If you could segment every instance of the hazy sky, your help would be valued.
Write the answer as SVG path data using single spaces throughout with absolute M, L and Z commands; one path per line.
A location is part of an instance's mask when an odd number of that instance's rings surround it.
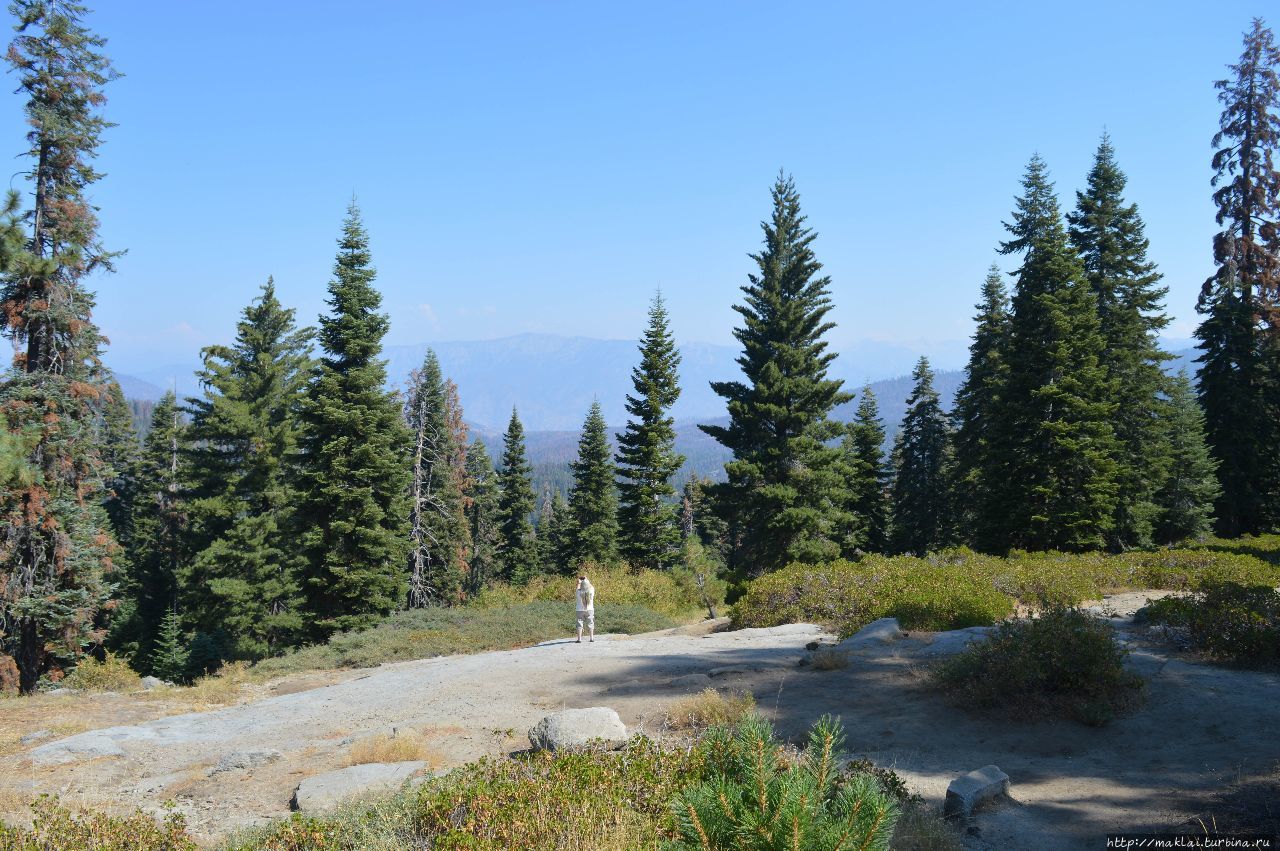
M 679 338 L 727 343 L 772 183 L 780 167 L 794 175 L 834 290 L 837 347 L 868 338 L 928 346 L 967 337 L 979 288 L 1031 152 L 1047 159 L 1065 207 L 1071 206 L 1103 128 L 1110 132 L 1168 286 L 1173 337 L 1190 335 L 1196 290 L 1211 270 L 1210 140 L 1220 111 L 1212 84 L 1240 54 L 1242 32 L 1262 5 L 1225 1 L 1192 3 L 701 3 L 151 2 L 90 0 L 90 25 L 109 39 L 107 51 L 125 77 L 108 87 L 110 129 L 99 162 L 108 176 L 94 190 L 108 247 L 128 249 L 114 276 L 96 278 L 99 321 L 114 342 L 109 361 L 121 367 L 195 359 L 199 346 L 229 338 L 239 312 L 271 273 L 282 297 L 309 324 L 321 312 L 343 211 L 354 191 L 365 213 L 394 343 L 497 337 L 527 331 L 625 338 L 638 336 L 653 288 L 663 287 Z M 15 94 L 3 100 L 0 147 L 22 150 L 22 100 Z

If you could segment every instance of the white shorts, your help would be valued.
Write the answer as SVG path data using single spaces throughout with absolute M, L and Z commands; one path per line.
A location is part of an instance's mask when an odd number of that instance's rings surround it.
M 594 629 L 594 610 L 577 610 L 577 620 L 578 628 L 586 628 Z

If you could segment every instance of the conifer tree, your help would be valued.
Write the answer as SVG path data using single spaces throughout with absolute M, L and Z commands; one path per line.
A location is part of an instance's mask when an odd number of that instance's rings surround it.
M 1274 164 L 1280 137 L 1280 50 L 1262 19 L 1256 19 L 1244 39 L 1244 51 L 1239 62 L 1229 67 L 1233 76 L 1215 83 L 1223 109 L 1218 133 L 1213 138 L 1214 199 L 1220 231 L 1214 238 L 1215 273 L 1205 283 L 1196 309 L 1206 317 L 1195 333 L 1200 342 L 1199 398 L 1205 414 L 1207 440 L 1218 467 L 1221 495 L 1216 504 L 1217 529 L 1226 536 L 1261 532 L 1280 520 L 1280 460 L 1275 449 L 1280 443 L 1280 353 L 1275 334 L 1280 325 L 1276 294 L 1280 287 L 1280 173 Z
M 150 673 L 162 680 L 173 683 L 180 683 L 185 680 L 190 654 L 188 637 L 183 633 L 180 620 L 176 608 L 171 608 L 165 615 L 161 623 L 150 661 Z
M 567 502 L 559 490 L 554 490 L 549 486 L 545 486 L 538 513 L 538 520 L 535 532 L 540 572 L 549 574 L 566 573 L 573 569 L 567 563 L 566 556 L 569 550 L 571 525 Z
M 648 315 L 648 325 L 640 346 L 641 362 L 632 372 L 634 395 L 627 395 L 626 407 L 630 418 L 624 431 L 618 435 L 619 519 L 621 552 L 633 568 L 666 569 L 678 563 L 680 556 L 680 535 L 675 490 L 671 480 L 684 462 L 684 457 L 675 452 L 674 420 L 668 413 L 680 395 L 678 372 L 680 356 L 670 331 L 664 302 L 660 293 L 653 298 Z
M 1155 497 L 1160 508 L 1155 537 L 1158 543 L 1168 544 L 1201 537 L 1209 533 L 1212 523 L 1212 507 L 1219 493 L 1219 486 L 1215 472 L 1216 463 L 1207 449 L 1204 425 L 1204 416 L 1184 371 L 1169 382 L 1169 399 L 1165 440 L 1169 453 L 1166 466 L 1166 475 Z
M 933 382 L 934 375 L 927 358 L 921 357 L 912 374 L 914 385 L 893 451 L 894 473 L 892 494 L 891 546 L 895 551 L 922 555 L 952 544 L 953 523 L 952 506 L 949 492 L 950 464 L 949 427 Z
M 104 506 L 115 537 L 121 548 L 121 558 L 127 560 L 130 549 L 130 537 L 129 520 L 132 509 L 136 469 L 141 447 L 134 428 L 132 412 L 118 383 L 113 379 L 106 383 L 106 402 L 101 425 L 101 452 L 105 468 L 111 472 L 104 484 Z
M 1013 223 L 1006 225 L 1013 238 L 1001 246 L 1002 253 L 1024 253 L 1011 308 L 1008 387 L 998 410 L 997 468 L 1007 472 L 996 503 L 1007 523 L 1002 546 L 1035 550 L 1052 549 L 1075 551 L 1101 547 L 1115 522 L 1117 446 L 1111 424 L 1115 409 L 1113 386 L 1102 363 L 1104 343 L 1099 323 L 1097 304 L 1076 253 L 1071 249 L 1044 162 L 1036 155 L 1028 166 Z
M 956 394 L 952 416 L 955 430 L 953 440 L 955 461 L 952 484 L 958 522 L 969 542 L 983 550 L 1001 550 L 1004 546 L 1005 525 L 1000 497 L 1007 484 L 1006 474 L 999 464 L 1000 407 L 1008 378 L 1007 350 L 1010 343 L 1010 309 L 1008 296 L 1000 269 L 993 263 L 984 282 L 965 376 Z
M 168 391 L 153 409 L 151 423 L 138 461 L 135 496 L 132 505 L 130 567 L 119 593 L 125 601 L 120 624 L 113 632 L 113 643 L 130 654 L 136 666 L 143 670 L 149 662 L 166 613 L 172 610 L 178 600 L 180 581 L 189 557 L 190 438 L 188 425 L 183 419 L 174 394 Z
M 468 567 L 466 578 L 466 591 L 470 596 L 481 591 L 494 576 L 498 566 L 498 506 L 499 490 L 497 474 L 483 443 L 477 439 L 468 446 L 466 456 L 467 489 L 464 496 L 464 513 L 467 523 L 470 545 Z
M 108 123 L 101 115 L 104 86 L 118 75 L 101 51 L 105 41 L 85 26 L 85 7 L 65 0 L 15 0 L 10 7 L 18 23 L 6 57 L 24 94 L 33 206 L 24 216 L 25 230 L 14 217 L 20 201 L 11 192 L 0 228 L 0 330 L 15 343 L 15 367 L 0 385 L 0 412 L 28 452 L 29 479 L 0 495 L 0 514 L 7 529 L 0 559 L 0 652 L 15 657 L 22 693 L 33 691 L 40 675 L 58 660 L 70 660 L 103 635 L 94 623 L 109 594 L 108 576 L 119 551 L 102 500 L 105 469 L 98 426 L 107 397 L 107 376 L 98 358 L 102 340 L 91 316 L 94 300 L 84 281 L 94 270 L 110 269 L 112 256 L 99 242 L 97 214 L 86 192 L 102 176 L 91 166 Z
M 744 324 L 733 332 L 744 349 L 738 360 L 745 381 L 712 382 L 713 390 L 728 401 L 729 426 L 699 426 L 735 454 L 726 467 L 727 481 L 714 486 L 715 502 L 731 529 L 730 569 L 750 576 L 780 568 L 792 560 L 819 561 L 840 555 L 840 532 L 849 525 L 842 499 L 844 473 L 839 446 L 828 446 L 842 428 L 830 419 L 832 408 L 852 398 L 826 373 L 835 356 L 822 338 L 835 324 L 825 319 L 831 308 L 828 277 L 816 277 L 822 268 L 810 246 L 817 235 L 807 228 L 793 180 L 780 175 L 772 189 L 773 210 L 770 220 L 761 223 L 765 247 L 753 257 L 759 269 L 742 289 L 746 303 L 734 306 Z
M 530 519 L 535 507 L 535 499 L 531 481 L 532 471 L 525 453 L 524 430 L 514 407 L 504 439 L 504 448 L 501 465 L 497 475 L 498 495 L 496 519 L 498 532 L 498 557 L 501 567 L 501 577 L 509 582 L 524 583 L 539 570 L 539 557 L 534 527 Z
M 727 541 L 728 527 L 722 518 L 714 511 L 711 494 L 713 480 L 693 473 L 682 488 L 681 515 L 681 534 L 686 544 L 690 538 L 696 538 L 711 558 L 722 561 Z
M 567 511 L 569 520 L 567 555 L 568 568 L 573 569 L 582 562 L 609 563 L 617 558 L 618 508 L 616 473 L 610 451 L 606 425 L 598 402 L 593 402 L 583 426 L 576 459 L 571 466 L 573 480 L 568 499 Z
M 870 386 L 863 386 L 854 421 L 848 425 L 842 443 L 845 464 L 848 470 L 848 512 L 852 521 L 843 549 L 848 553 L 862 550 L 878 553 L 886 552 L 888 544 L 888 505 L 886 493 L 891 476 L 884 459 L 885 430 L 880 416 L 876 397 Z
M 1108 538 L 1114 549 L 1148 545 L 1157 511 L 1153 494 L 1163 477 L 1167 452 L 1163 442 L 1164 396 L 1166 381 L 1161 364 L 1172 357 L 1161 350 L 1156 337 L 1169 321 L 1161 306 L 1168 289 L 1157 285 L 1161 277 L 1147 257 L 1148 242 L 1136 204 L 1126 204 L 1123 195 L 1126 178 L 1117 165 L 1109 137 L 1102 136 L 1084 192 L 1077 192 L 1077 209 L 1068 215 L 1071 242 L 1080 256 L 1098 307 L 1100 328 L 1104 342 L 1103 363 L 1114 389 L 1116 406 L 1112 424 L 1118 444 L 1116 520 Z
M 302 404 L 301 462 L 303 494 L 298 515 L 301 549 L 305 556 L 303 590 L 313 638 L 322 638 L 335 631 L 366 627 L 405 600 L 409 535 L 407 526 L 411 436 L 403 422 L 396 396 L 386 390 L 386 363 L 380 358 L 382 341 L 389 327 L 387 316 L 379 311 L 381 296 L 375 288 L 367 235 L 354 201 L 345 219 L 328 300 L 333 315 L 320 317 L 319 340 L 324 351 Z
M 413 608 L 458 602 L 462 593 L 466 529 L 461 490 L 462 481 L 456 468 L 458 455 L 449 401 L 449 385 L 443 377 L 434 351 L 428 350 L 423 366 L 411 375 L 405 413 L 407 424 L 413 435 L 413 472 L 409 495 L 410 517 L 410 538 L 408 607 Z
M 182 583 L 185 591 L 184 606 L 193 625 L 206 632 L 226 631 L 232 653 L 239 658 L 261 658 L 295 641 L 302 627 L 299 575 L 303 565 L 295 542 L 294 511 L 298 501 L 296 457 L 299 435 L 299 411 L 312 363 L 309 356 L 312 328 L 296 329 L 293 310 L 284 308 L 276 297 L 271 278 L 242 313 L 233 345 L 205 347 L 200 378 L 204 397 L 189 400 L 191 453 L 191 561 Z

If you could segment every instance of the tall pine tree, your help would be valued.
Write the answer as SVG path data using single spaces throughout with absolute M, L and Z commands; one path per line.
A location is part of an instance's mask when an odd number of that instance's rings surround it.
M 934 375 L 927 358 L 921 357 L 913 372 L 913 390 L 907 402 L 907 409 L 896 439 L 893 453 L 894 473 L 892 495 L 891 546 L 895 551 L 923 555 L 951 544 L 953 532 L 953 508 L 949 490 L 951 455 L 948 420 L 941 407 L 939 397 L 933 385 Z
M 849 534 L 841 547 L 847 551 L 863 550 L 875 553 L 884 553 L 888 546 L 888 505 L 886 494 L 891 475 L 886 466 L 884 456 L 885 429 L 880 417 L 877 399 L 870 386 L 863 386 L 854 421 L 848 424 L 842 444 L 844 451 L 844 462 L 848 470 L 848 512 L 852 521 Z
M 464 494 L 464 514 L 467 524 L 470 546 L 465 590 L 470 596 L 478 593 L 494 578 L 498 568 L 498 548 L 499 544 L 498 511 L 499 489 L 497 474 L 483 443 L 478 438 L 467 447 L 465 459 L 466 487 Z
M 1280 355 L 1277 292 L 1280 288 L 1280 174 L 1274 162 L 1280 139 L 1280 51 L 1263 20 L 1256 19 L 1244 39 L 1244 51 L 1239 62 L 1229 67 L 1233 76 L 1216 83 L 1223 108 L 1218 132 L 1213 139 L 1214 199 L 1220 231 L 1214 238 L 1215 273 L 1205 282 L 1197 308 L 1206 317 L 1196 332 L 1200 347 L 1199 398 L 1205 414 L 1207 438 L 1218 467 L 1221 495 L 1216 504 L 1217 528 L 1226 535 L 1260 532 L 1274 525 L 1280 517 L 1279 459 L 1275 448 L 1280 444 Z
M 505 436 L 502 460 L 497 479 L 498 495 L 496 516 L 498 533 L 498 559 L 501 566 L 501 577 L 509 582 L 524 583 L 537 573 L 539 568 L 539 556 L 535 533 L 531 518 L 536 503 L 531 480 L 532 470 L 525 453 L 524 430 L 514 407 Z
M 333 315 L 320 317 L 319 340 L 324 351 L 307 392 L 302 409 L 301 461 L 303 494 L 298 515 L 301 549 L 306 558 L 302 584 L 312 637 L 322 638 L 335 631 L 365 627 L 401 604 L 406 594 L 405 566 L 409 547 L 407 494 L 411 437 L 402 419 L 396 396 L 386 390 L 386 363 L 380 358 L 382 342 L 390 323 L 379 310 L 382 298 L 374 286 L 367 234 L 354 201 L 345 219 L 328 300 Z
M 956 394 L 952 415 L 954 427 L 954 463 L 952 488 L 955 496 L 957 523 L 971 544 L 985 550 L 1000 550 L 1004 545 L 1005 525 L 1000 497 L 1007 482 L 1000 461 L 1003 454 L 997 451 L 1000 431 L 1000 407 L 1008 378 L 1007 350 L 1010 342 L 1010 305 L 1002 274 L 993 263 L 983 285 L 965 376 Z
M 268 279 L 257 298 L 243 310 L 233 345 L 205 347 L 200 380 L 204 396 L 189 400 L 191 455 L 191 562 L 184 580 L 184 608 L 192 624 L 207 634 L 222 629 L 228 637 L 230 651 L 239 658 L 261 658 L 297 640 L 302 627 L 299 575 L 303 565 L 296 546 L 294 514 L 298 500 L 296 457 L 300 432 L 299 411 L 312 365 L 310 354 L 311 328 L 296 329 L 293 309 L 285 309 L 276 297 L 273 280 Z
M 617 457 L 620 496 L 619 520 L 622 555 L 636 568 L 663 569 L 676 565 L 680 557 L 680 534 L 675 489 L 670 481 L 685 460 L 674 448 L 675 434 L 674 421 L 668 412 L 679 396 L 678 371 L 680 356 L 671 334 L 665 305 L 659 292 L 654 298 L 649 311 L 646 332 L 640 344 L 641 362 L 632 372 L 634 395 L 627 395 L 626 407 L 630 418 L 624 431 L 618 436 L 619 450 Z
M 1185 371 L 1169 382 L 1168 413 L 1166 417 L 1167 431 L 1163 439 L 1169 453 L 1165 467 L 1165 477 L 1155 496 L 1160 509 L 1155 531 L 1155 540 L 1164 545 L 1201 537 L 1209 533 L 1212 523 L 1212 508 L 1220 489 L 1215 473 L 1216 463 L 1208 451 L 1204 426 L 1204 417 Z
M 16 0 L 9 6 L 18 23 L 6 57 L 24 96 L 33 205 L 26 214 L 24 235 L 13 218 L 19 201 L 11 193 L 0 232 L 0 330 L 13 341 L 18 356 L 0 387 L 0 413 L 28 451 L 29 480 L 0 494 L 0 512 L 7 530 L 0 556 L 0 652 L 15 657 L 22 693 L 34 691 L 40 675 L 56 663 L 74 660 L 85 646 L 103 637 L 95 621 L 110 592 L 107 578 L 118 550 L 102 500 L 105 475 L 98 424 L 107 399 L 107 377 L 99 358 L 101 338 L 91 316 L 94 300 L 84 281 L 96 269 L 110 269 L 112 256 L 99 242 L 97 214 L 86 192 L 101 176 L 92 165 L 108 122 L 101 116 L 104 86 L 118 75 L 101 51 L 105 41 L 84 25 L 85 7 L 66 0 Z
M 105 482 L 104 506 L 114 534 L 121 547 L 121 556 L 127 560 L 130 544 L 129 518 L 131 514 L 137 464 L 141 446 L 134 428 L 132 412 L 117 381 L 113 379 L 106 384 L 107 397 L 100 427 L 102 460 L 110 474 Z
M 818 277 L 821 267 L 810 246 L 817 235 L 807 228 L 793 180 L 780 175 L 771 191 L 773 206 L 771 219 L 761 223 L 765 248 L 752 256 L 759 269 L 742 289 L 746 303 L 734 306 L 744 323 L 733 332 L 744 349 L 738 360 L 745 381 L 712 382 L 712 389 L 727 401 L 730 424 L 699 427 L 733 452 L 735 458 L 726 465 L 727 481 L 714 486 L 716 504 L 731 527 L 730 570 L 753 576 L 782 567 L 792 560 L 819 561 L 841 554 L 840 531 L 848 526 L 842 494 L 844 476 L 840 448 L 827 445 L 842 429 L 829 417 L 833 407 L 852 398 L 826 373 L 835 356 L 822 338 L 835 324 L 825 319 L 831 308 L 828 277 Z
M 1012 303 L 1007 384 L 994 419 L 998 426 L 994 464 L 1006 473 L 995 501 L 1002 526 L 994 548 L 1085 550 L 1102 546 L 1115 523 L 1117 446 L 1111 424 L 1115 410 L 1114 387 L 1102 362 L 1104 345 L 1095 298 L 1076 253 L 1072 250 L 1043 161 L 1034 155 L 1023 180 L 1024 195 L 1018 199 L 1013 223 L 1006 225 L 1013 238 L 1000 247 L 1004 254 L 1021 253 L 1023 258 Z
M 1163 478 L 1167 449 L 1163 444 L 1166 380 L 1161 364 L 1172 357 L 1160 349 L 1156 336 L 1170 321 L 1161 306 L 1168 289 L 1157 285 L 1161 277 L 1147 257 L 1148 242 L 1136 204 L 1126 204 L 1123 196 L 1126 178 L 1117 165 L 1109 138 L 1103 135 L 1084 192 L 1077 192 L 1077 209 L 1068 215 L 1070 239 L 1080 256 L 1098 308 L 1100 328 L 1104 342 L 1103 363 L 1114 388 L 1116 407 L 1112 423 L 1118 445 L 1116 519 L 1108 539 L 1115 550 L 1150 544 L 1153 524 L 1159 511 L 1153 494 Z
M 434 351 L 428 350 L 423 366 L 412 374 L 405 409 L 406 423 L 413 434 L 412 473 L 409 496 L 410 537 L 408 606 L 414 608 L 458 602 L 462 594 L 466 530 L 460 479 L 456 467 L 458 455 L 449 407 L 449 386 L 442 374 Z
M 618 503 L 615 468 L 611 456 L 606 425 L 598 400 L 593 402 L 583 426 L 576 459 L 571 466 L 573 481 L 569 495 L 567 510 L 569 519 L 567 555 L 568 567 L 575 569 L 582 562 L 607 563 L 617 559 Z

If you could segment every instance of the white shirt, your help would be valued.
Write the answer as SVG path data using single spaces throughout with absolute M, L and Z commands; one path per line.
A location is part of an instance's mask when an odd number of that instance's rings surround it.
M 593 611 L 594 607 L 594 588 L 590 586 L 579 585 L 577 589 L 577 611 Z

